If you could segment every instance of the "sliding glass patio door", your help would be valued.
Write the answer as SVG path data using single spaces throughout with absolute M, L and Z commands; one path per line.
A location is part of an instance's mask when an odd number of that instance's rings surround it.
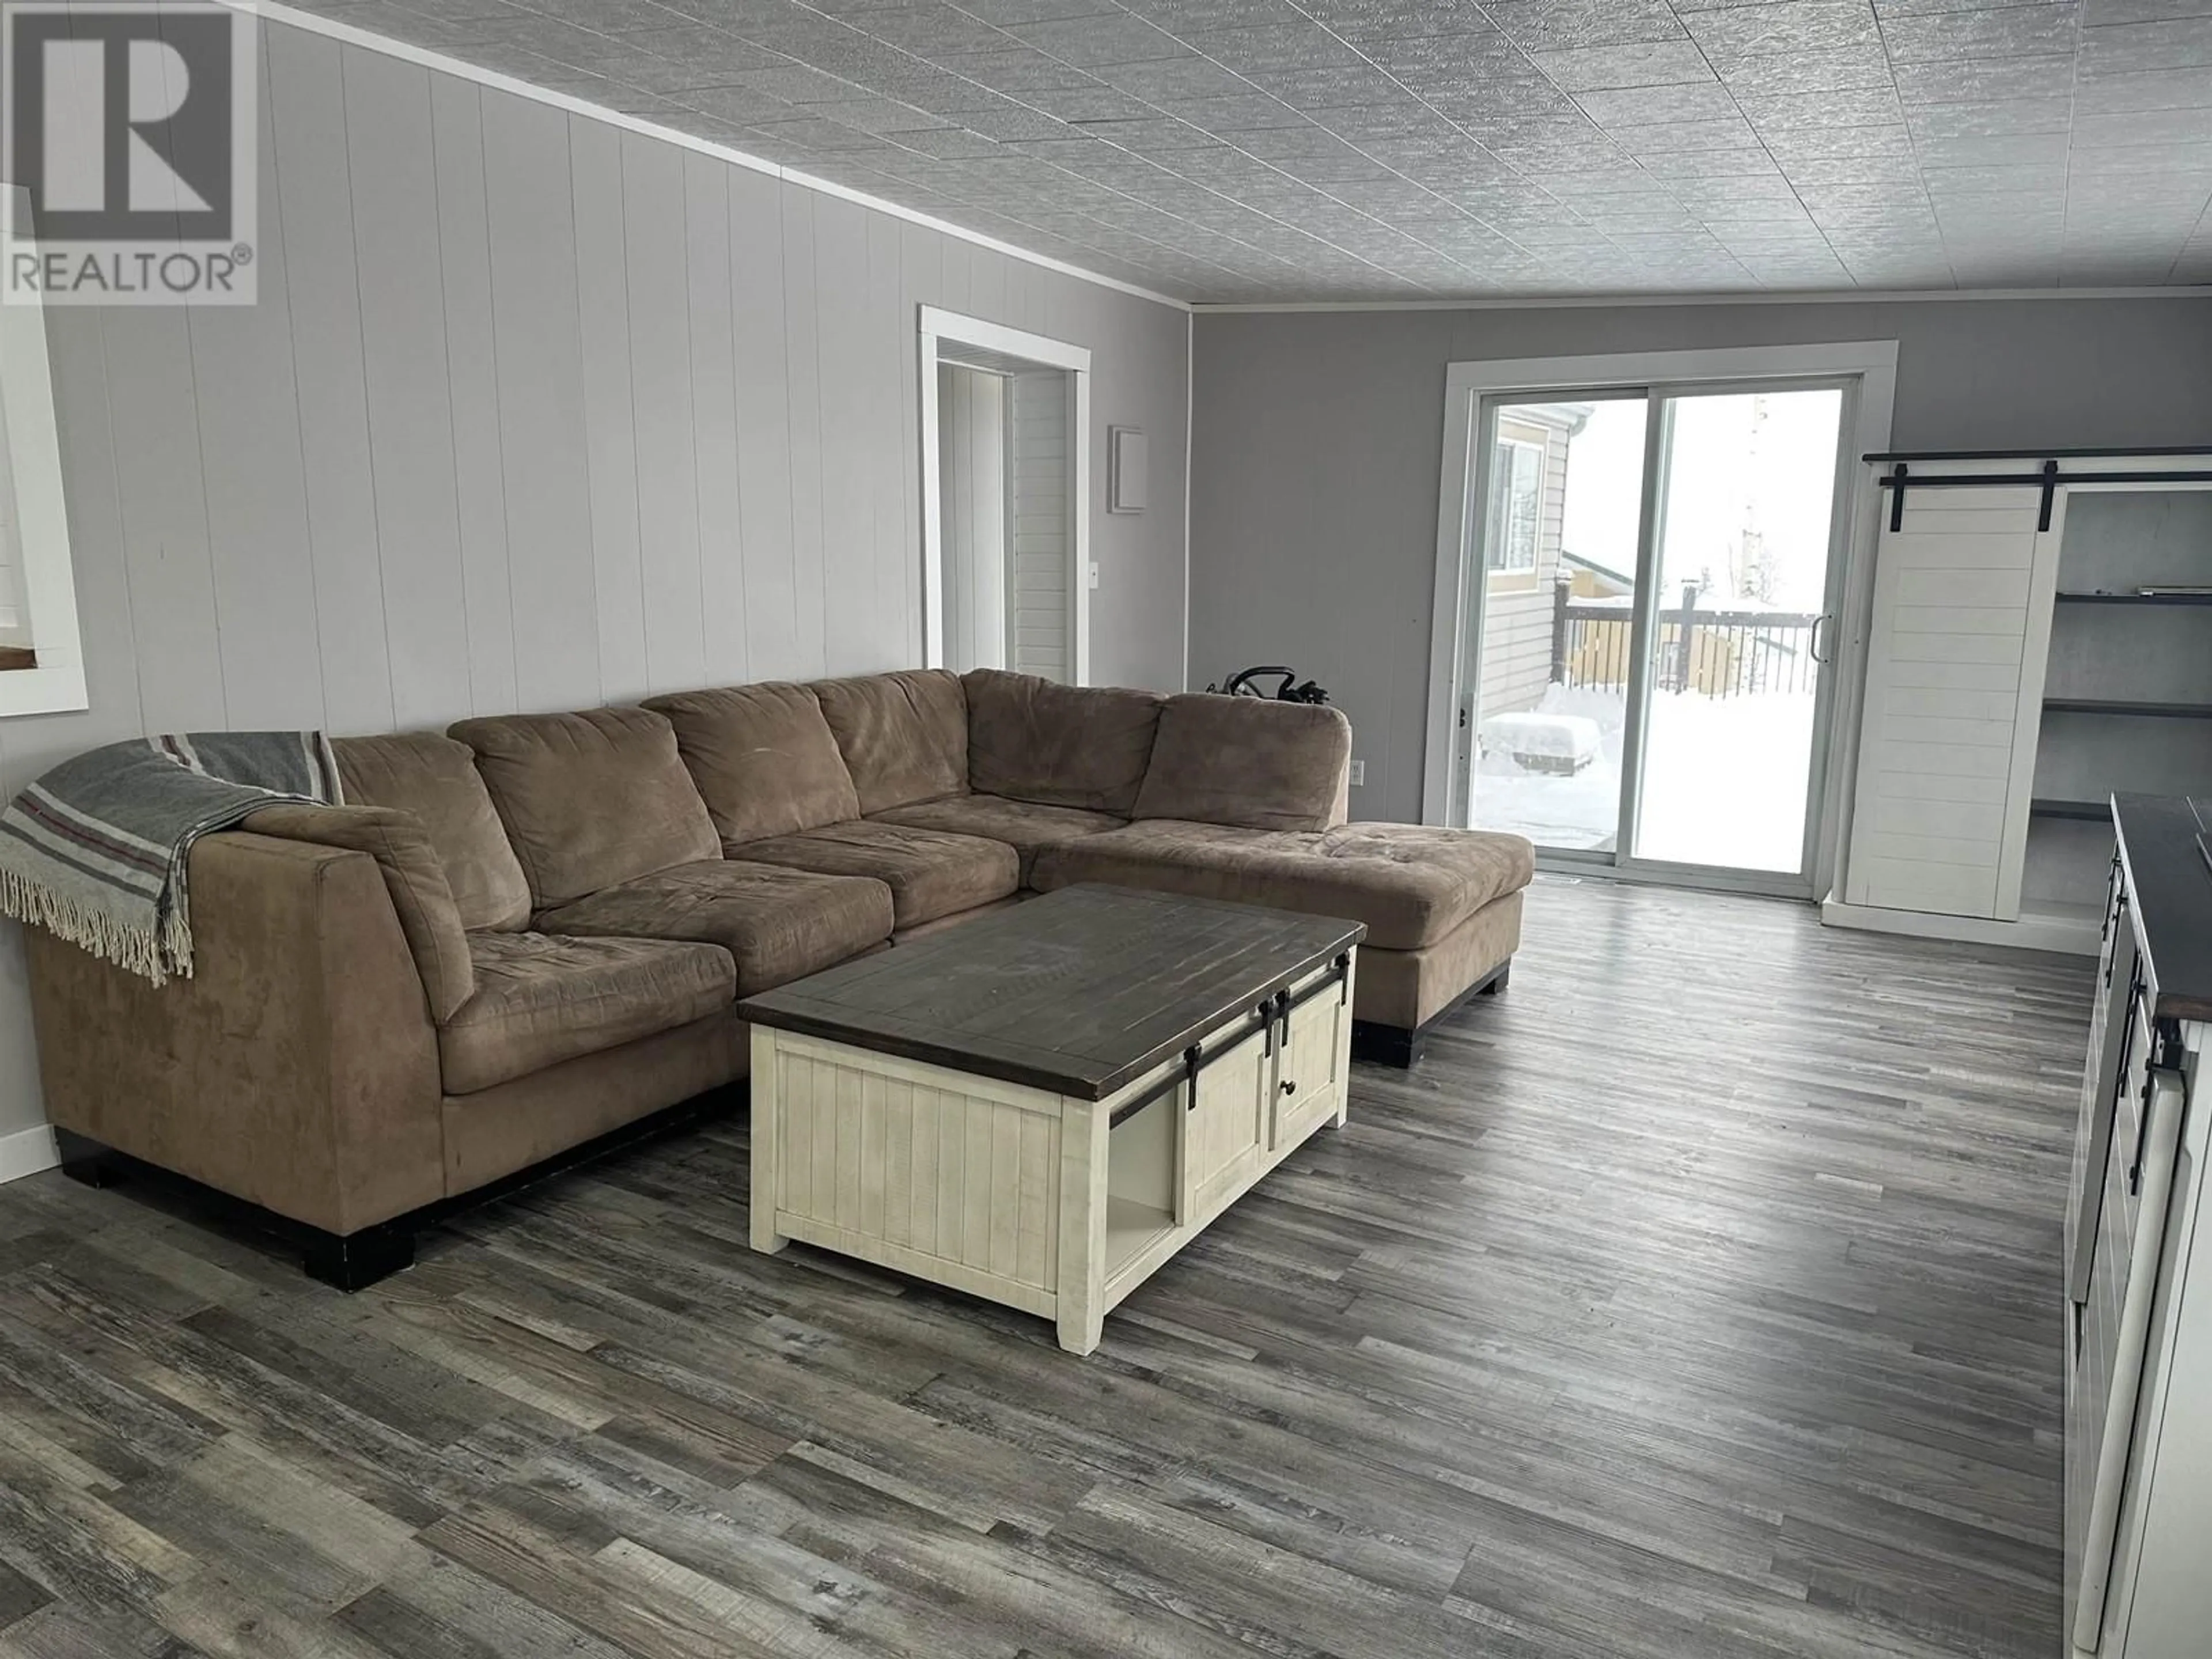
M 1853 387 L 1848 382 L 1621 387 L 1483 398 L 1471 436 L 1455 795 L 1463 823 L 1526 834 L 1556 863 L 1592 863 L 1760 890 L 1809 895 L 1832 688 L 1827 671 L 1840 588 L 1844 460 Z

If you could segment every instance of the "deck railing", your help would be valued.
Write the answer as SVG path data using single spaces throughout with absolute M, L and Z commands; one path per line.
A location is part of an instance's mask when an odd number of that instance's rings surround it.
M 1818 665 L 1813 654 L 1817 614 L 1701 608 L 1698 584 L 1685 583 L 1678 604 L 1659 610 L 1653 672 L 1657 690 L 1687 690 L 1717 697 L 1810 693 L 1817 684 Z M 1633 615 L 1628 605 L 1577 599 L 1564 577 L 1555 586 L 1550 678 L 1553 684 L 1578 688 L 1626 690 L 1632 669 Z

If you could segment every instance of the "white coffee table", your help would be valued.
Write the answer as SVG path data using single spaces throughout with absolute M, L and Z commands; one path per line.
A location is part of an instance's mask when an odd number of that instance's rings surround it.
M 744 1000 L 739 1012 L 752 1023 L 751 1237 L 755 1249 L 773 1253 L 795 1239 L 1056 1320 L 1060 1346 L 1081 1355 L 1098 1346 L 1103 1316 L 1322 1125 L 1345 1121 L 1355 948 L 1366 930 L 1358 922 L 1099 886 L 1079 885 Z

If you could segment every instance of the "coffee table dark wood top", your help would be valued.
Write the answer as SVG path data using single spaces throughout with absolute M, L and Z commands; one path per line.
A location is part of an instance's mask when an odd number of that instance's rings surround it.
M 2212 801 L 2121 793 L 2112 801 L 2119 854 L 2125 863 L 2134 898 L 2134 925 L 2146 959 L 2145 976 L 2154 997 L 2153 1017 L 2212 1021 L 2212 862 L 2203 838 L 2212 828 Z
M 1103 1099 L 1359 943 L 1364 924 L 1257 907 L 1094 885 L 1073 886 L 741 1000 L 739 1014 L 755 1023 L 1089 1100 Z

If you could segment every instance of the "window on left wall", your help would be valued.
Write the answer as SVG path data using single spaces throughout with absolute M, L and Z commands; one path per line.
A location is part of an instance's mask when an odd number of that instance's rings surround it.
M 0 305 L 0 716 L 82 710 L 88 703 L 43 309 L 35 303 Z M 28 215 L 27 195 L 21 188 L 0 189 L 0 208 L 18 222 Z

